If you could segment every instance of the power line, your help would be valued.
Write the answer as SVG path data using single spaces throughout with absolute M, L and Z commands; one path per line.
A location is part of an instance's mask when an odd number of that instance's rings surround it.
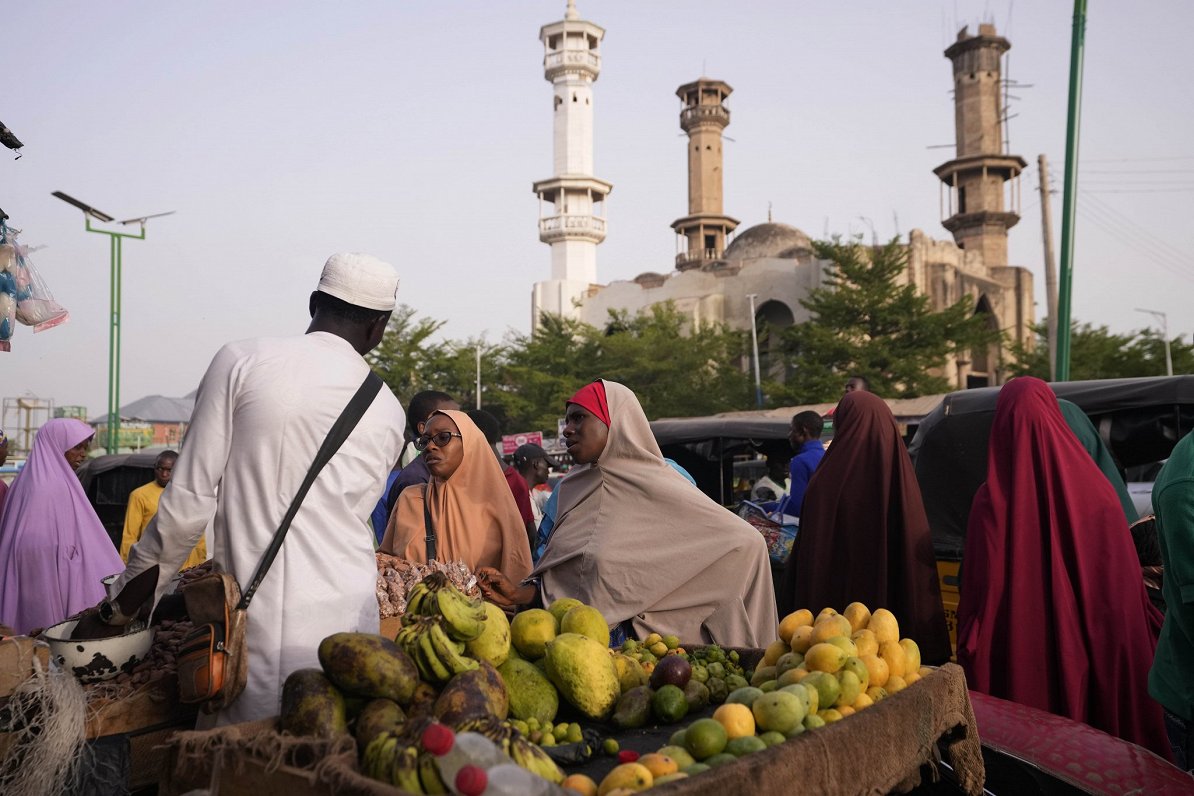
M 1165 189 L 1097 189 L 1090 191 L 1090 193 L 1107 194 L 1138 194 L 1161 193 L 1185 193 L 1194 192 L 1194 186 L 1193 187 Z
M 1169 243 L 1121 212 L 1109 203 L 1096 197 L 1088 197 L 1091 202 L 1110 216 L 1141 235 L 1163 249 L 1168 250 L 1172 255 L 1180 260 L 1185 260 L 1191 257 L 1189 253 Z
M 1080 169 L 1080 174 L 1096 174 L 1119 175 L 1146 174 L 1194 174 L 1194 169 L 1129 169 L 1125 170 L 1105 169 Z
M 1141 162 L 1157 162 L 1180 161 L 1194 161 L 1194 156 L 1167 156 L 1163 157 L 1131 158 L 1081 158 L 1081 163 L 1118 163 Z
M 1194 281 L 1194 274 L 1189 265 L 1187 256 L 1142 228 L 1095 197 L 1088 197 L 1089 202 L 1078 202 L 1078 208 L 1082 215 L 1107 234 L 1146 257 L 1172 274 Z

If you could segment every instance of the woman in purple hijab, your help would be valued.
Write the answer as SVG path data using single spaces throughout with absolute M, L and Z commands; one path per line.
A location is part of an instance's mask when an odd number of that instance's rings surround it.
M 101 578 L 124 570 L 120 557 L 86 496 L 74 471 L 82 462 L 94 432 L 90 426 L 76 419 L 61 418 L 48 421 L 39 429 L 25 466 L 10 487 L 0 523 L 0 624 L 9 625 L 19 633 L 50 626 L 96 604 L 106 597 Z

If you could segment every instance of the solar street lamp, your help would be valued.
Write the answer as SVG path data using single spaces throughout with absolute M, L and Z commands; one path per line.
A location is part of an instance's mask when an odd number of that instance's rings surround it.
M 122 238 L 145 240 L 147 219 L 171 215 L 174 211 L 146 215 L 119 221 L 121 225 L 138 224 L 141 231 L 137 235 L 119 231 L 93 228 L 92 219 L 108 223 L 115 221 L 114 217 L 96 209 L 60 191 L 55 191 L 52 195 L 84 212 L 87 231 L 110 236 L 110 324 L 108 386 L 108 404 L 106 452 L 110 454 L 116 453 L 118 448 L 120 392 L 120 328 L 122 265 Z

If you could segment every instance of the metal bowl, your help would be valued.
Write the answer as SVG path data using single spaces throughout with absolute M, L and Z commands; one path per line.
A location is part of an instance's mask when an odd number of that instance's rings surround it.
M 54 626 L 44 631 L 41 637 L 49 645 L 52 657 L 63 669 L 72 673 L 82 683 L 96 682 L 113 678 L 123 672 L 128 672 L 147 657 L 153 639 L 153 628 L 136 622 L 142 629 L 135 629 L 122 635 L 104 639 L 72 640 L 70 636 L 78 620 L 72 619 Z

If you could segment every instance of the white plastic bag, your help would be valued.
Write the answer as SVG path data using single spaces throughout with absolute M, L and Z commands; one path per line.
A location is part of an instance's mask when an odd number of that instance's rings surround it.
M 17 288 L 16 299 L 16 319 L 24 325 L 33 327 L 34 333 L 46 330 L 65 322 L 69 319 L 69 312 L 55 301 L 44 280 L 29 259 L 29 249 L 16 241 L 16 236 L 9 231 L 7 243 L 15 250 L 16 259 L 15 278 Z

